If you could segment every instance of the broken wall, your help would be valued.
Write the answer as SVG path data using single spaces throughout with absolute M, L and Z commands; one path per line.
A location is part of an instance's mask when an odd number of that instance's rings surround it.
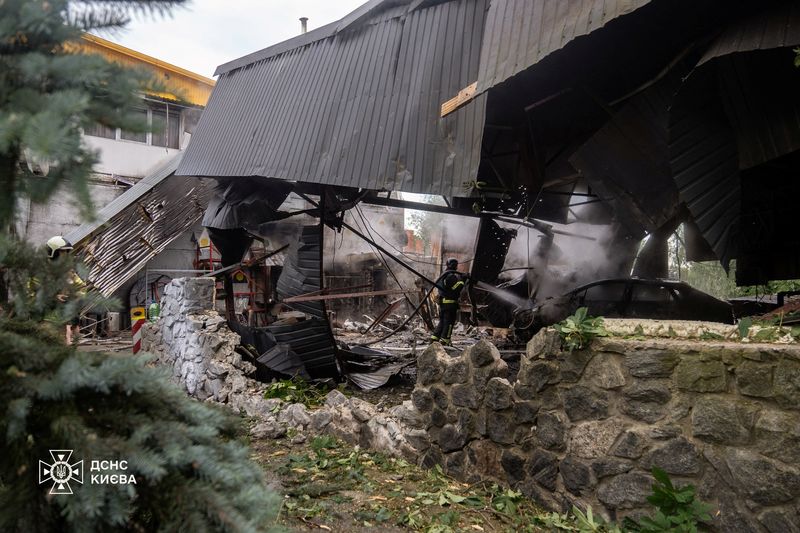
M 504 481 L 551 508 L 566 510 L 574 504 L 593 509 L 615 519 L 651 511 L 646 499 L 651 492 L 653 466 L 666 470 L 677 484 L 694 483 L 701 499 L 715 505 L 715 523 L 721 531 L 795 531 L 800 517 L 800 351 L 796 347 L 655 340 L 600 339 L 590 349 L 563 353 L 557 332 L 544 330 L 531 340 L 521 361 L 517 379 L 509 381 L 508 366 L 494 346 L 482 341 L 454 358 L 435 345 L 418 358 L 418 382 L 412 396 L 413 406 L 421 413 L 429 441 L 420 445 L 421 463 L 427 466 L 441 464 L 449 474 L 472 483 L 486 477 Z
M 229 329 L 224 318 L 212 309 L 214 301 L 214 280 L 210 278 L 176 278 L 166 286 L 161 303 L 161 313 L 157 322 L 147 322 L 142 328 L 142 351 L 153 354 L 156 363 L 169 369 L 173 381 L 191 396 L 201 400 L 224 403 L 251 416 L 265 416 L 273 411 L 274 403 L 262 398 L 266 385 L 248 378 L 256 370 L 252 364 L 244 360 L 235 350 L 240 340 L 240 336 Z

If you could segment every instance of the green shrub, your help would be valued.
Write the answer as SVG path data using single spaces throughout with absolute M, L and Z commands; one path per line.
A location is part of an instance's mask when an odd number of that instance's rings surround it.
M 654 466 L 652 473 L 656 481 L 653 486 L 653 494 L 646 499 L 656 508 L 655 514 L 649 517 L 644 517 L 638 522 L 628 518 L 622 523 L 626 530 L 641 533 L 659 533 L 663 532 L 684 533 L 695 533 L 711 520 L 710 512 L 711 506 L 696 499 L 695 486 L 688 485 L 678 488 L 673 485 L 666 472 Z
M 654 467 L 652 471 L 655 481 L 652 487 L 653 492 L 646 500 L 657 508 L 655 514 L 649 517 L 643 517 L 638 522 L 629 518 L 624 519 L 621 527 L 617 524 L 605 522 L 593 514 L 592 508 L 588 507 L 585 513 L 574 506 L 570 513 L 561 514 L 554 512 L 540 516 L 536 522 L 552 531 L 569 531 L 583 533 L 620 533 L 624 531 L 634 533 L 693 533 L 703 529 L 705 524 L 711 520 L 709 513 L 710 506 L 695 499 L 695 489 L 691 484 L 678 488 L 672 485 L 668 475 L 661 469 Z
M 609 335 L 604 326 L 602 317 L 591 317 L 587 316 L 588 309 L 585 307 L 580 307 L 575 313 L 564 320 L 554 325 L 554 327 L 559 333 L 561 337 L 563 346 L 570 350 L 585 348 L 596 337 Z

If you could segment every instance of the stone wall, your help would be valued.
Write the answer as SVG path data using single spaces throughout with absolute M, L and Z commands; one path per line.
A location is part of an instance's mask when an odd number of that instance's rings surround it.
M 246 377 L 255 371 L 255 367 L 234 350 L 240 341 L 239 335 L 228 329 L 225 319 L 213 310 L 215 284 L 212 278 L 175 278 L 165 287 L 159 319 L 153 323 L 146 323 L 142 329 L 142 350 L 154 355 L 157 363 L 171 368 L 173 380 L 190 395 L 200 400 L 213 401 L 226 404 L 251 416 L 265 416 L 272 413 L 276 404 L 262 398 L 266 385 Z
M 613 519 L 649 510 L 645 498 L 651 491 L 653 465 L 666 470 L 675 482 L 695 484 L 701 498 L 715 505 L 715 523 L 721 531 L 800 531 L 800 349 L 794 346 L 717 343 L 662 339 L 640 340 L 598 339 L 589 350 L 561 352 L 558 334 L 545 329 L 530 341 L 514 382 L 508 380 L 508 367 L 492 344 L 482 341 L 454 358 L 435 344 L 418 358 L 418 382 L 412 396 L 413 406 L 420 414 L 429 441 L 417 442 L 423 465 L 442 464 L 448 473 L 469 482 L 488 477 L 509 483 L 543 504 L 556 509 L 589 506 Z

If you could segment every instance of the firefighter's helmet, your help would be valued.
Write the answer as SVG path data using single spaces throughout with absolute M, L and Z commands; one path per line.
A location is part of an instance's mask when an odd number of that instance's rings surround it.
M 53 237 L 48 240 L 46 244 L 48 256 L 49 258 L 54 259 L 58 257 L 60 253 L 72 250 L 73 246 L 62 236 L 58 235 Z

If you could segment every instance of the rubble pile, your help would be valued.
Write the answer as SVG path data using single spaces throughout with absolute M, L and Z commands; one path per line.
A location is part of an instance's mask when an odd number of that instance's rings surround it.
M 228 328 L 224 319 L 215 311 L 211 311 L 214 295 L 214 280 L 207 278 L 175 278 L 165 288 L 159 320 L 142 326 L 142 348 L 155 356 L 157 363 L 171 368 L 173 380 L 186 390 L 188 394 L 198 399 L 230 404 L 234 408 L 245 412 L 251 416 L 261 416 L 271 411 L 275 405 L 262 398 L 266 385 L 246 377 L 255 371 L 255 367 L 234 350 L 240 341 L 239 335 Z

